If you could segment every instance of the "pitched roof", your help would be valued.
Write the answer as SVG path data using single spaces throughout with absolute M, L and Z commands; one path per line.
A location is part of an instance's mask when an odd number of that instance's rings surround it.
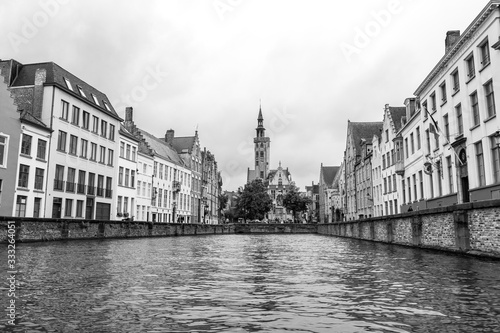
M 118 120 L 122 120 L 116 112 L 106 95 L 89 84 L 69 72 L 53 62 L 48 62 L 44 63 L 26 64 L 20 66 L 19 73 L 12 83 L 12 87 L 32 86 L 35 82 L 35 74 L 38 69 L 46 69 L 46 78 L 45 85 L 54 85 L 81 100 L 83 100 Z M 65 77 L 71 84 L 73 90 L 71 90 L 66 86 Z M 79 86 L 82 90 L 86 96 L 81 95 L 78 89 Z M 99 105 L 96 104 L 92 96 L 93 94 L 98 101 Z M 104 103 L 109 107 L 109 111 L 106 107 Z
M 30 113 L 25 110 L 21 113 L 20 118 L 22 122 L 28 122 L 40 128 L 45 129 L 51 132 L 53 131 L 47 126 L 47 125 L 37 118 Z
M 178 165 L 185 167 L 185 164 L 175 150 L 170 147 L 166 142 L 159 139 L 153 135 L 141 129 L 139 129 L 142 136 L 147 143 L 150 149 L 152 149 L 155 154 Z
M 190 154 L 191 152 L 193 147 L 196 139 L 196 136 L 192 136 L 188 137 L 174 137 L 172 143 L 172 145 L 178 153 L 183 153 L 186 149 Z
M 389 111 L 395 127 L 396 133 L 400 130 L 402 126 L 401 120 L 405 115 L 406 117 L 406 107 L 390 107 L 389 105 Z
M 324 183 L 330 186 L 332 185 L 336 175 L 340 169 L 340 167 L 338 166 L 322 166 L 321 171 Z
M 353 138 L 356 150 L 356 154 L 360 154 L 361 145 L 360 143 L 362 139 L 366 140 L 368 142 L 372 142 L 373 136 L 380 133 L 383 126 L 383 122 L 349 122 L 349 125 L 352 126 L 352 138 Z

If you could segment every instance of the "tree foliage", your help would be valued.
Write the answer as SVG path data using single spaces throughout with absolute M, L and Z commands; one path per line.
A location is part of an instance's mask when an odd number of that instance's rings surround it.
M 236 202 L 236 207 L 240 216 L 247 219 L 263 219 L 267 213 L 272 209 L 272 200 L 268 194 L 266 186 L 261 179 L 256 179 L 251 182 L 246 184 L 243 190 L 239 195 Z
M 226 208 L 226 206 L 228 202 L 229 198 L 227 194 L 220 194 L 219 197 L 219 208 L 218 206 L 219 217 L 223 216 L 222 215 L 222 214 Z
M 308 205 L 312 203 L 312 200 L 309 198 L 301 195 L 298 188 L 294 186 L 286 193 L 283 199 L 283 206 L 289 210 L 293 212 L 294 219 L 297 212 L 307 211 Z

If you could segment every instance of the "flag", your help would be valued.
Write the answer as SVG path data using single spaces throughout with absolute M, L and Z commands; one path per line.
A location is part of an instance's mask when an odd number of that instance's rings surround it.
M 439 128 L 437 123 L 431 114 L 427 111 L 430 117 L 431 121 L 429 125 L 429 131 L 435 135 L 436 136 L 438 136 L 442 134 L 440 129 Z

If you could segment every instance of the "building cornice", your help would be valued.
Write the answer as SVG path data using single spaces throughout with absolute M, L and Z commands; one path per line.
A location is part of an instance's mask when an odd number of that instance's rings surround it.
M 460 37 L 456 43 L 441 59 L 429 74 L 420 85 L 417 89 L 414 94 L 416 96 L 420 96 L 421 93 L 446 66 L 451 59 L 456 55 L 461 48 L 473 35 L 482 24 L 489 16 L 493 12 L 499 8 L 500 4 L 500 0 L 491 0 L 488 4 L 481 12 L 473 21 Z

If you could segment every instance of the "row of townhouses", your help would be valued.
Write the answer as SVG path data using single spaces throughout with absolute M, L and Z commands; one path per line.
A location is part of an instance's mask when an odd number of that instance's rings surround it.
M 343 159 L 334 176 L 332 176 L 333 168 L 321 166 L 319 183 L 320 219 L 322 223 L 389 215 L 482 200 L 500 199 L 500 120 L 496 113 L 500 92 L 500 1 L 495 0 L 489 2 L 464 32 L 450 31 L 446 34 L 444 55 L 416 89 L 413 97 L 406 98 L 402 106 L 385 106 L 382 122 L 348 122 L 346 144 Z
M 193 137 L 175 137 L 173 130 L 168 130 L 164 137 L 156 137 L 135 125 L 131 106 L 125 109 L 125 120 L 119 117 L 106 95 L 54 63 L 22 64 L 14 60 L 0 60 L 0 216 L 67 218 L 109 220 L 134 220 L 160 222 L 205 223 L 219 223 L 219 201 L 222 183 L 214 155 L 209 151 L 201 148 L 197 131 Z

